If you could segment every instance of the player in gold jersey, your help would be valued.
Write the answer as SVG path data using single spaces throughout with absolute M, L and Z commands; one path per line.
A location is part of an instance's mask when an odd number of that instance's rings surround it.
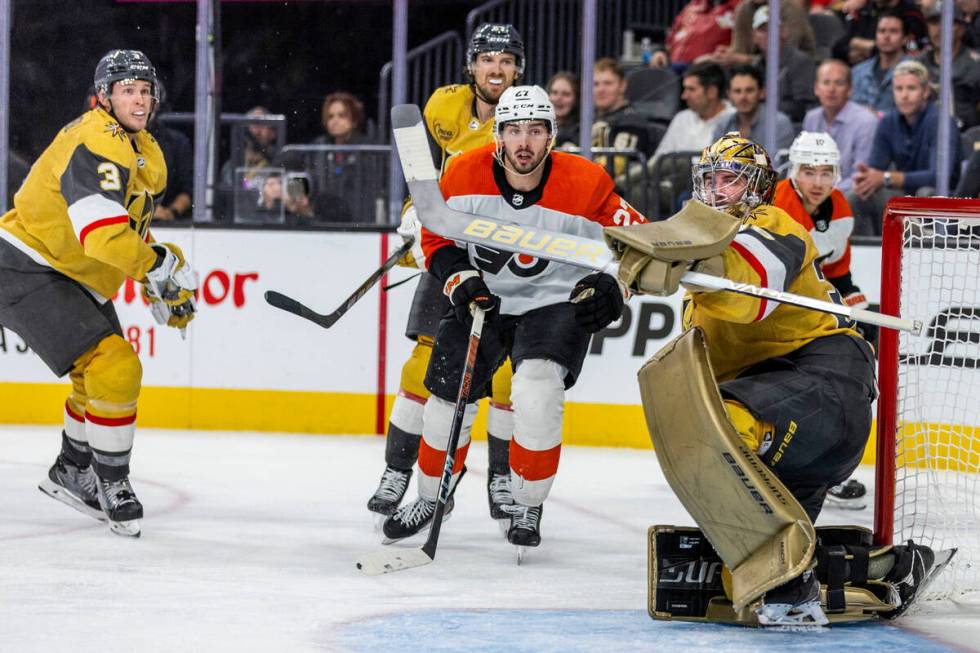
M 434 159 L 441 173 L 450 157 L 493 142 L 494 111 L 500 96 L 522 76 L 525 64 L 524 43 L 514 26 L 501 24 L 483 24 L 475 30 L 468 47 L 466 71 L 470 83 L 441 87 L 432 94 L 423 111 Z M 439 321 L 449 308 L 440 282 L 427 272 L 423 272 L 414 297 L 405 334 L 417 343 L 402 370 L 400 387 L 392 408 L 386 440 L 386 468 L 376 491 L 367 504 L 370 511 L 383 515 L 393 514 L 405 494 L 418 454 L 422 431 L 423 408 L 430 395 L 423 383 Z M 513 502 L 510 490 L 509 445 L 514 430 L 510 398 L 512 369 L 509 360 L 494 375 L 488 417 L 488 499 L 491 516 L 499 521 L 510 517 L 501 507 Z M 418 224 L 413 207 L 407 207 L 399 231 L 404 238 L 414 238 L 416 243 L 409 264 L 425 269 Z
M 144 129 L 158 101 L 155 69 L 142 51 L 112 50 L 99 61 L 94 77 L 99 105 L 63 128 L 42 154 L 14 198 L 14 208 L 0 218 L 0 323 L 18 333 L 58 377 L 68 374 L 73 386 L 65 405 L 61 453 L 40 486 L 43 492 L 95 518 L 107 520 L 115 533 L 138 536 L 143 509 L 129 481 L 129 465 L 142 372 L 138 356 L 125 338 L 110 298 L 127 277 L 143 283 L 155 319 L 181 329 L 194 317 L 196 280 L 176 245 L 154 243 L 148 231 L 156 200 L 162 196 L 166 183 L 166 165 L 155 139 Z

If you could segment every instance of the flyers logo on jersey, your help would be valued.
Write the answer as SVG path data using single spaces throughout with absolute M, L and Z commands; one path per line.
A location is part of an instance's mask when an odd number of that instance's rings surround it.
M 487 244 L 494 243 L 505 245 L 519 246 L 525 252 L 538 252 L 576 259 L 583 262 L 602 263 L 601 257 L 609 252 L 599 242 L 575 240 L 571 238 L 555 237 L 546 233 L 540 233 L 534 229 L 512 224 L 501 224 L 485 218 L 472 219 L 463 231 L 464 234 Z

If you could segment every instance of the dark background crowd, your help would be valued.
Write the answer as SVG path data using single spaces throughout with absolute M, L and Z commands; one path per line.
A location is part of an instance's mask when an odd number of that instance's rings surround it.
M 624 194 L 651 218 L 666 217 L 690 194 L 690 159 L 722 132 L 737 131 L 762 143 L 767 99 L 778 102 L 776 166 L 785 174 L 789 144 L 800 131 L 826 131 L 835 137 L 842 154 L 840 190 L 846 192 L 857 217 L 855 234 L 879 234 L 881 208 L 890 195 L 934 195 L 938 107 L 939 0 L 781 0 L 780 81 L 776 90 L 764 88 L 768 25 L 767 0 L 689 0 L 669 24 L 631 24 L 623 51 L 597 60 L 594 67 L 592 145 Z M 390 57 L 391 9 L 389 2 L 298 2 L 290 3 L 223 3 L 221 14 L 221 111 L 257 118 L 280 117 L 223 130 L 215 207 L 220 221 L 307 225 L 385 221 L 387 154 L 357 148 L 388 141 L 377 129 L 378 71 Z M 193 111 L 196 7 L 191 3 L 126 3 L 107 0 L 76 0 L 69 4 L 42 1 L 14 3 L 11 79 L 11 192 L 57 129 L 77 115 L 91 83 L 91 71 L 96 58 L 113 47 L 142 48 L 154 63 L 167 92 L 154 130 L 168 154 L 172 187 L 156 217 L 164 221 L 191 219 L 191 124 L 166 120 L 167 113 Z M 954 178 L 949 188 L 972 198 L 980 194 L 980 156 L 972 146 L 980 137 L 980 0 L 954 0 Z M 412 48 L 449 29 L 462 31 L 467 12 L 480 3 L 445 0 L 412 0 L 409 30 Z M 574 150 L 578 145 L 579 71 L 553 71 L 552 78 L 523 80 L 546 86 L 558 113 L 558 147 Z M 524 33 L 528 43 L 548 35 Z

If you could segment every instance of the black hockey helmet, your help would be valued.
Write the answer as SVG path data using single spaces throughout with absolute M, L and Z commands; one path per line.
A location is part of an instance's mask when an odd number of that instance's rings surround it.
M 522 75 L 525 65 L 525 48 L 523 40 L 517 29 L 512 24 L 492 23 L 483 23 L 473 32 L 467 49 L 466 58 L 467 73 L 472 77 L 472 65 L 478 54 L 489 52 L 506 52 L 514 55 L 516 59 L 517 75 L 518 80 Z
M 95 89 L 109 95 L 113 83 L 123 81 L 145 80 L 151 84 L 154 98 L 156 98 L 159 91 L 157 78 L 155 69 L 145 54 L 141 51 L 116 49 L 111 51 L 101 58 L 96 67 L 94 78 Z

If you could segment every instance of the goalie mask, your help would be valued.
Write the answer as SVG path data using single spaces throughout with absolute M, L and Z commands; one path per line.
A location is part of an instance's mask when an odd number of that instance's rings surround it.
M 751 211 L 760 205 L 771 203 L 775 191 L 776 173 L 769 157 L 764 148 L 733 131 L 724 135 L 702 151 L 701 157 L 692 170 L 694 197 L 709 206 L 723 210 L 741 219 L 745 219 Z
M 499 53 L 504 52 L 514 55 L 516 66 L 516 79 L 520 79 L 523 73 L 525 64 L 525 49 L 523 40 L 516 28 L 509 24 L 484 23 L 475 30 L 468 45 L 466 55 L 466 72 L 472 81 L 474 76 L 473 69 L 473 64 L 477 56 L 482 53 Z
M 790 147 L 789 158 L 791 165 L 790 178 L 795 182 L 802 166 L 808 166 L 816 168 L 828 166 L 832 167 L 832 178 L 830 185 L 836 185 L 840 179 L 840 153 L 836 143 L 829 134 L 822 132 L 811 132 L 803 131 L 795 139 Z

